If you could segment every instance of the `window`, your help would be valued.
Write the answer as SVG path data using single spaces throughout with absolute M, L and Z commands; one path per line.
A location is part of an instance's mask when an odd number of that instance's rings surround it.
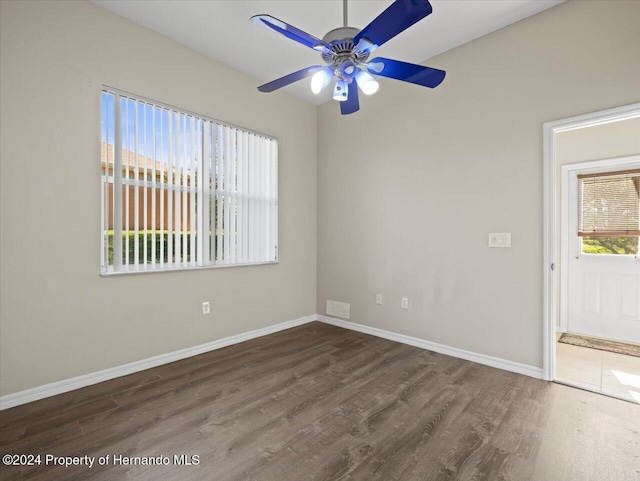
M 640 170 L 628 170 L 630 171 L 578 175 L 578 235 L 582 240 L 582 252 L 589 254 L 607 254 L 638 255 L 638 236 L 640 236 Z
M 199 268 L 219 266 L 277 263 L 278 199 L 278 181 L 277 140 L 268 136 L 111 89 L 102 90 L 101 127 L 102 214 L 101 219 L 101 274 Z

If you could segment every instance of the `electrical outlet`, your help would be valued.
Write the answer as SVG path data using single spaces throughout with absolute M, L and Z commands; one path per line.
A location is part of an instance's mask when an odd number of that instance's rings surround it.
M 376 303 L 377 305 L 381 305 L 383 304 L 382 295 L 383 294 L 376 294 Z
M 202 315 L 209 315 L 211 311 L 210 310 L 210 302 L 208 301 L 206 301 L 202 303 Z
M 409 299 L 404 297 L 402 298 L 401 299 L 401 308 L 404 309 L 408 309 L 409 307 Z

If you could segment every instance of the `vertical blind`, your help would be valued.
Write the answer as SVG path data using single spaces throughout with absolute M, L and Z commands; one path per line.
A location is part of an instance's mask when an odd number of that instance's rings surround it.
M 102 92 L 102 143 L 101 147 L 102 203 L 101 270 L 103 274 L 233 265 L 259 264 L 277 262 L 278 204 L 278 143 L 274 138 L 117 91 L 105 88 Z
M 582 237 L 591 237 L 636 236 L 640 235 L 640 170 L 628 170 L 630 171 L 578 175 L 578 235 Z

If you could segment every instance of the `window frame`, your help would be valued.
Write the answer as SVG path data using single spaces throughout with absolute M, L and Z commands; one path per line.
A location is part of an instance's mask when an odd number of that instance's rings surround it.
M 121 150 L 127 146 L 127 142 L 122 137 L 122 126 L 118 137 L 116 130 L 116 123 L 114 119 L 112 123 L 114 128 L 113 135 L 113 143 L 109 143 L 109 131 L 107 131 L 105 142 L 105 165 L 103 173 L 102 160 L 102 151 L 100 155 L 100 245 L 100 276 L 116 276 L 134 274 L 144 274 L 165 272 L 188 271 L 219 268 L 256 266 L 278 264 L 279 260 L 278 244 L 279 230 L 279 141 L 277 137 L 220 120 L 163 102 L 158 101 L 103 84 L 100 90 L 100 121 L 103 121 L 103 97 L 105 93 L 114 95 L 113 119 L 119 109 L 115 108 L 116 99 L 124 98 L 142 103 L 152 107 L 166 110 L 171 113 L 176 113 L 209 123 L 214 131 L 218 127 L 226 128 L 263 138 L 275 142 L 271 160 L 274 164 L 271 174 L 271 180 L 275 195 L 271 198 L 264 198 L 268 202 L 273 202 L 270 206 L 273 217 L 271 221 L 270 232 L 274 243 L 268 247 L 274 249 L 272 260 L 262 260 L 254 262 L 223 262 L 215 259 L 216 251 L 211 247 L 210 256 L 210 263 L 202 265 L 186 265 L 186 261 L 178 261 L 173 265 L 164 264 L 162 268 L 156 265 L 152 268 L 147 267 L 148 257 L 144 263 L 137 264 L 140 268 L 134 269 L 132 264 L 125 270 L 114 270 L 114 264 L 109 264 L 106 255 L 107 250 L 106 246 L 108 226 L 106 225 L 107 207 L 105 200 L 105 187 L 109 185 L 115 185 L 117 177 L 115 173 L 115 157 L 114 161 L 114 174 L 109 178 L 109 146 L 113 145 L 114 156 L 115 156 L 117 138 L 119 137 Z M 146 173 L 144 182 L 132 180 L 121 176 L 122 186 L 152 188 L 146 184 Z M 220 192 L 217 186 L 214 187 L 214 174 L 212 170 L 210 174 L 211 185 L 208 199 L 215 199 Z M 169 192 L 183 189 L 183 187 L 175 184 L 168 185 L 164 184 L 164 188 L 159 188 L 160 196 L 164 192 Z M 211 166 L 214 171 L 217 167 L 216 155 L 213 151 L 214 145 L 210 144 Z M 196 252 L 201 252 L 203 248 L 207 246 L 207 240 L 196 240 L 195 244 Z M 214 238 L 218 220 L 214 220 L 215 224 L 208 226 Z M 201 138 L 202 144 L 197 146 L 205 155 L 204 138 Z M 249 192 L 242 194 L 248 198 L 255 196 L 255 192 Z M 102 145 L 104 131 L 101 126 L 100 141 Z M 188 191 L 199 188 L 197 187 L 183 186 Z M 126 233 L 123 220 L 121 230 L 123 234 Z M 241 195 L 237 192 L 232 195 L 235 199 Z M 141 227 L 137 230 L 140 235 L 145 229 Z M 131 151 L 136 155 L 142 155 L 136 151 Z M 202 239 L 202 235 L 198 235 L 196 239 Z M 115 203 L 113 203 L 113 212 L 115 212 Z M 264 228 L 266 233 L 267 226 L 266 222 Z M 153 161 L 156 162 L 157 157 L 153 157 Z M 178 225 L 173 229 L 181 229 Z M 164 224 L 165 232 L 168 226 Z M 233 215 L 237 219 L 237 212 Z M 136 232 L 130 228 L 129 232 Z M 203 238 L 210 239 L 210 235 Z M 246 233 L 247 237 L 252 234 Z M 156 226 L 156 231 L 160 230 Z M 193 231 L 193 227 L 188 230 Z
M 634 231 L 626 230 L 611 231 L 603 230 L 595 230 L 591 231 L 581 230 L 581 221 L 584 215 L 584 208 L 585 202 L 584 195 L 585 183 L 595 182 L 596 183 L 606 181 L 602 179 L 630 176 L 629 178 L 637 177 L 640 169 L 634 168 L 630 169 L 614 170 L 603 170 L 589 171 L 576 174 L 576 186 L 577 194 L 576 198 L 577 210 L 577 222 L 576 231 L 578 246 L 577 252 L 579 256 L 596 257 L 601 257 L 608 256 L 618 258 L 630 257 L 637 258 L 640 254 L 640 250 L 635 253 L 595 252 L 585 252 L 585 239 L 612 238 L 635 238 L 640 249 L 640 229 Z M 593 224 L 597 223 L 594 218 Z M 598 187 L 591 187 L 594 189 Z

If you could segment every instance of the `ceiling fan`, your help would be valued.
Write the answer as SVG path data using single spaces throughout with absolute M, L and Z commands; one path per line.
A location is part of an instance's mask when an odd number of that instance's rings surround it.
M 320 52 L 325 65 L 318 65 L 305 68 L 258 87 L 261 92 L 271 92 L 312 75 L 311 88 L 313 93 L 318 94 L 330 83 L 334 76 L 337 80 L 333 92 L 333 98 L 339 102 L 342 115 L 354 113 L 359 110 L 358 86 L 366 96 L 375 93 L 378 89 L 378 83 L 371 74 L 404 81 L 431 88 L 438 86 L 446 75 L 445 71 L 381 57 L 369 59 L 370 54 L 376 49 L 417 22 L 432 13 L 432 7 L 428 0 L 396 0 L 367 26 L 361 30 L 348 26 L 347 0 L 343 0 L 343 14 L 344 26 L 329 31 L 321 40 L 297 28 L 269 15 L 255 15 L 249 20 L 255 24 L 270 29 L 305 46 Z

